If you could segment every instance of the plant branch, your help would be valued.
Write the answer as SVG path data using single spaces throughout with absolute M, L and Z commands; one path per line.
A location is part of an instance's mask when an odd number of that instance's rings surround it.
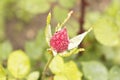
M 81 14 L 79 19 L 79 23 L 80 27 L 78 33 L 79 34 L 83 33 L 84 31 L 84 27 L 83 29 L 84 24 L 85 14 L 86 5 L 86 1 L 85 0 L 81 0 L 80 10 Z
M 50 58 L 45 66 L 43 71 L 42 74 L 41 80 L 45 80 L 45 76 L 48 69 L 49 65 L 51 62 L 54 56 L 52 54 L 51 58 Z
M 81 0 L 80 9 L 81 14 L 79 20 L 79 25 L 80 25 L 78 33 L 79 34 L 83 33 L 85 31 L 84 28 L 85 17 L 85 13 L 86 5 L 87 4 L 86 0 Z M 84 47 L 82 42 L 80 45 L 79 43 L 79 48 Z M 79 52 L 79 55 L 78 53 L 77 58 L 81 55 L 81 52 Z

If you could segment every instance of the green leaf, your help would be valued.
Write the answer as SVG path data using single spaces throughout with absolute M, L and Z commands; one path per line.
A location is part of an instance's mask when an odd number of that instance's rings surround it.
M 119 25 L 119 31 L 120 29 L 120 21 L 119 23 L 120 19 L 120 10 L 116 15 L 115 17 L 116 21 L 115 21 L 117 25 L 118 27 Z
M 57 80 L 81 80 L 82 76 L 82 74 L 78 69 L 75 63 L 72 61 L 65 63 L 64 62 L 62 58 L 62 56 L 61 58 L 58 54 L 57 57 L 56 55 L 49 66 L 50 70 L 55 74 L 54 79 Z
M 103 53 L 107 61 L 108 60 L 113 60 L 115 56 L 116 59 L 116 55 L 117 56 L 119 55 L 115 54 L 115 52 L 113 48 L 112 47 L 102 46 L 101 47 L 100 51 L 103 51 L 100 53 Z
M 120 46 L 119 45 L 116 49 L 115 51 L 114 49 L 114 57 L 113 62 L 116 64 L 120 64 L 120 48 L 119 50 Z
M 8 77 L 8 80 L 16 80 L 16 78 L 10 77 Z
M 58 55 L 56 55 L 53 59 L 50 65 L 49 66 L 50 70 L 55 74 L 60 74 L 61 72 L 62 70 L 63 72 L 64 66 L 64 62 L 62 58 L 63 57 L 61 57 Z
M 82 80 L 82 74 L 78 69 L 76 64 L 72 61 L 65 63 L 64 70 L 62 73 L 67 77 L 67 80 Z
M 68 12 L 69 11 L 58 6 L 55 6 L 53 10 L 53 14 L 55 19 L 56 20 L 61 23 L 62 23 L 67 16 Z
M 9 41 L 5 41 L 2 43 L 0 43 L 0 60 L 4 60 L 7 59 L 8 56 L 12 50 L 12 47 Z
M 109 80 L 120 80 L 120 67 L 116 66 L 114 66 L 110 69 L 109 76 Z
M 33 71 L 35 72 L 30 73 L 27 78 L 27 80 L 38 80 L 39 76 L 40 75 L 38 71 Z
M 116 26 L 111 18 L 107 16 L 105 16 L 101 18 L 100 19 L 99 21 L 94 24 L 96 25 L 93 25 L 94 31 L 95 36 L 98 41 L 102 44 L 108 46 L 114 46 L 118 44 L 119 43 L 118 32 L 118 27 Z
M 84 38 L 88 33 L 89 32 L 90 32 L 92 28 L 89 29 L 89 30 L 81 34 L 76 36 L 77 37 L 72 37 L 74 38 L 70 39 L 70 42 L 68 46 L 68 50 L 72 49 L 76 47 L 81 43 Z
M 0 80 L 6 80 L 6 74 L 4 69 L 1 65 L 0 63 Z
M 87 78 L 89 80 L 108 80 L 108 72 L 105 66 L 99 62 L 93 61 L 89 61 L 91 62 L 83 62 L 82 65 L 83 71 L 85 78 Z
M 47 0 L 47 1 L 52 3 L 57 1 L 55 0 Z
M 22 9 L 28 11 L 30 13 L 35 14 L 44 13 L 48 11 L 50 7 L 50 4 L 46 1 L 48 0 L 20 0 L 18 6 Z
M 66 78 L 67 77 L 61 74 L 57 75 L 55 75 L 54 78 L 54 80 L 69 80 Z
M 107 15 L 109 15 L 113 17 L 115 17 L 118 12 L 120 9 L 120 4 L 119 6 L 120 0 L 112 0 L 111 4 L 109 6 L 106 10 Z
M 59 0 L 60 5 L 64 7 L 69 9 L 73 7 L 75 5 L 76 1 L 77 0 Z
M 8 64 L 6 65 L 8 65 L 8 69 L 13 76 L 17 78 L 24 78 L 28 73 L 30 69 L 30 63 L 29 58 L 23 51 L 19 50 L 12 52 L 9 56 L 8 60 Z

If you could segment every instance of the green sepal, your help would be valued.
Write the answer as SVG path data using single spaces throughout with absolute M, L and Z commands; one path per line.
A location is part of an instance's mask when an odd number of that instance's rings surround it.
M 89 30 L 83 33 L 76 36 L 71 39 L 70 38 L 70 42 L 68 46 L 68 50 L 70 50 L 77 47 L 83 40 L 88 33 L 93 29 L 91 27 Z
M 58 54 L 63 57 L 68 57 L 74 54 L 78 54 L 80 52 L 86 50 L 83 48 L 76 48 L 72 49 L 72 50 L 61 53 Z
M 50 38 L 52 37 L 51 26 L 50 24 L 51 20 L 51 13 L 49 13 L 47 17 L 46 26 L 45 30 L 45 34 L 46 40 L 49 46 L 50 46 Z
M 73 12 L 74 11 L 70 11 L 68 14 L 68 15 L 61 24 L 59 22 L 56 28 L 56 31 L 58 31 L 62 29 L 64 27 L 66 26 L 64 26 L 71 16 Z
M 51 21 L 51 13 L 49 11 L 49 15 L 48 13 L 46 24 L 49 25 Z

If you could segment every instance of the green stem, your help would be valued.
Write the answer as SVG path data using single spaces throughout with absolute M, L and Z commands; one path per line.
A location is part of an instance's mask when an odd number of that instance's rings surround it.
M 54 57 L 53 54 L 50 59 L 48 61 L 44 68 L 43 73 L 42 71 L 42 76 L 41 80 L 44 80 L 45 79 L 45 75 L 48 69 L 49 65 Z

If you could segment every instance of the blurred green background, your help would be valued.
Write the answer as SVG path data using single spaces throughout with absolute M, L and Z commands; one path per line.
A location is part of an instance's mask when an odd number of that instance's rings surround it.
M 45 40 L 44 29 L 46 25 L 46 17 L 49 12 L 53 13 L 52 14 L 52 20 L 51 24 L 53 29 L 57 26 L 57 23 L 61 23 L 66 18 L 69 11 L 73 10 L 74 12 L 71 17 L 65 25 L 67 27 L 70 38 L 78 34 L 79 31 L 85 31 L 89 29 L 91 27 L 93 27 L 93 29 L 86 37 L 82 43 L 82 47 L 86 50 L 79 55 L 75 55 L 68 57 L 70 58 L 65 58 L 65 61 L 72 60 L 77 64 L 79 69 L 82 71 L 83 75 L 82 80 L 120 80 L 120 26 L 120 0 L 82 0 L 87 2 L 83 4 L 81 0 L 0 0 L 0 63 L 5 69 L 7 66 L 8 57 L 13 51 L 18 50 L 22 50 L 27 54 L 29 58 L 31 63 L 31 67 L 30 72 L 37 71 L 42 72 L 44 67 L 44 66 L 49 58 L 50 55 L 48 54 L 46 50 L 48 47 Z M 81 30 L 80 21 L 80 19 L 84 16 L 81 16 L 81 7 L 82 5 L 86 6 L 85 8 L 84 19 L 83 30 Z M 49 76 L 47 80 L 53 80 Z M 35 79 L 30 79 L 33 80 Z

